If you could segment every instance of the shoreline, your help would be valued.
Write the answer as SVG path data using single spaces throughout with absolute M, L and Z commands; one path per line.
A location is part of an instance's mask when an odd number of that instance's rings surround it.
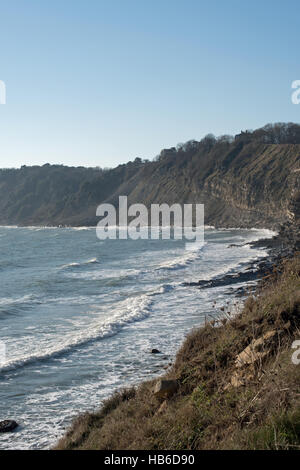
M 267 261 L 269 257 L 269 254 L 263 258 L 243 263 L 248 268 L 241 271 L 241 265 L 234 269 L 234 274 L 226 274 L 217 277 L 223 284 L 225 286 L 232 288 L 232 292 L 226 293 L 226 299 L 229 295 L 240 296 L 245 296 L 245 291 L 240 290 L 243 288 L 236 288 L 234 284 L 253 280 L 258 281 L 258 277 L 264 272 L 263 269 L 266 269 Z M 176 351 L 174 355 L 163 358 L 166 354 L 162 353 L 159 361 L 161 365 L 155 367 L 150 375 L 152 378 L 157 377 L 157 374 L 164 371 L 168 371 L 176 358 Z M 259 247 L 264 248 L 268 248 L 267 244 L 274 243 L 267 239 L 261 239 L 251 242 L 243 243 L 246 245 L 259 244 Z M 188 286 L 199 286 L 201 289 L 200 281 L 197 283 L 192 283 L 186 285 Z M 149 375 L 140 380 L 137 385 L 148 379 Z M 256 276 L 251 280 L 248 276 Z M 210 287 L 218 287 L 215 283 Z M 185 339 L 186 334 L 182 339 L 181 344 Z M 258 270 L 256 265 L 261 266 Z M 229 245 L 226 249 L 230 249 Z M 171 358 L 172 363 L 169 362 Z M 229 280 L 234 282 L 230 283 Z M 203 282 L 209 282 L 208 280 Z M 204 285 L 203 287 L 209 287 Z M 244 275 L 248 277 L 243 277 Z
M 184 450 L 223 449 L 287 449 L 299 447 L 300 430 L 299 399 L 299 368 L 293 368 L 291 343 L 297 338 L 300 324 L 299 313 L 300 258 L 296 256 L 285 261 L 258 289 L 255 296 L 249 296 L 242 309 L 235 315 L 229 312 L 199 328 L 193 330 L 187 337 L 177 353 L 173 366 L 159 379 L 148 380 L 135 387 L 117 391 L 103 403 L 98 411 L 79 416 L 53 449 L 58 450 L 74 449 L 123 450 L 153 449 Z
M 228 285 L 233 291 L 227 295 L 233 295 L 237 297 L 241 296 L 245 297 L 246 291 L 249 293 L 249 289 L 245 288 L 231 288 L 233 284 L 251 281 L 255 281 L 255 286 L 253 286 L 252 293 L 260 290 L 261 284 L 266 278 L 270 276 L 271 271 L 278 268 L 284 259 L 293 257 L 295 250 L 293 245 L 284 243 L 280 233 L 269 239 L 261 239 L 248 243 L 244 245 L 249 245 L 253 248 L 264 248 L 268 249 L 268 254 L 260 260 L 254 260 L 247 263 L 248 268 L 242 271 L 232 274 L 221 276 L 218 280 L 218 285 Z M 217 287 L 216 280 L 212 281 L 201 281 L 185 284 L 189 287 Z M 177 351 L 172 361 L 168 366 L 164 365 L 160 367 L 165 370 L 167 377 L 174 367 L 179 352 Z M 112 396 L 104 401 L 100 408 L 101 410 L 117 393 L 123 393 L 116 390 Z M 143 381 L 135 385 L 134 388 L 138 388 L 142 387 L 146 379 L 148 384 L 149 379 L 145 377 Z M 215 323 L 227 321 L 225 314 L 222 321 L 218 317 Z M 187 339 L 183 337 L 183 343 L 179 350 L 180 352 Z M 206 327 L 206 324 L 197 328 L 201 330 Z M 149 382 L 153 383 L 158 379 L 152 378 Z M 94 415 L 86 412 L 84 416 Z M 211 282 L 211 286 L 206 285 Z M 247 301 L 245 298 L 243 304 Z M 192 333 L 190 331 L 188 338 Z M 80 419 L 80 415 L 76 420 Z

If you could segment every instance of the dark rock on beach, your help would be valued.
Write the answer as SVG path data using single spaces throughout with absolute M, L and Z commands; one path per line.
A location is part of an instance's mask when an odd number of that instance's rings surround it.
M 245 268 L 239 272 L 235 272 L 231 274 L 228 274 L 211 279 L 207 280 L 201 280 L 194 282 L 186 283 L 183 285 L 191 286 L 195 286 L 203 289 L 226 286 L 230 286 L 241 283 L 253 281 L 257 281 L 265 276 L 270 273 L 273 268 L 274 262 L 274 258 L 269 257 L 264 259 L 259 262 L 255 261 L 249 264 L 248 268 Z
M 18 427 L 18 423 L 13 420 L 3 420 L 5 421 L 0 421 L 0 431 L 1 433 L 10 432 L 14 430 L 14 429 Z
M 240 296 L 245 295 L 249 290 L 249 286 L 243 287 L 236 289 L 232 288 L 237 284 L 254 281 L 258 281 L 269 275 L 275 269 L 279 269 L 283 259 L 292 258 L 295 252 L 300 250 L 300 230 L 298 212 L 296 212 L 297 217 L 293 222 L 285 224 L 281 226 L 277 235 L 268 239 L 261 239 L 247 244 L 254 248 L 263 248 L 268 250 L 268 255 L 258 261 L 252 261 L 247 267 L 241 266 L 241 271 L 217 277 L 209 280 L 199 280 L 195 282 L 183 283 L 187 286 L 194 286 L 203 289 L 226 286 L 232 286 L 228 293 Z M 239 245 L 232 244 L 227 247 L 232 248 Z

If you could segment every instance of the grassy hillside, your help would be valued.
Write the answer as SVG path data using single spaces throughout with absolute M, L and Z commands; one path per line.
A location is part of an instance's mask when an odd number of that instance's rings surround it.
M 294 351 L 291 347 L 294 340 L 300 340 L 300 256 L 295 256 L 293 260 L 286 261 L 267 278 L 258 290 L 256 295 L 248 298 L 242 311 L 236 315 L 226 309 L 220 312 L 219 321 L 206 324 L 203 328 L 193 331 L 186 339 L 177 355 L 174 365 L 163 378 L 177 380 L 178 388 L 174 393 L 160 398 L 153 393 L 157 380 L 146 382 L 137 387 L 117 392 L 105 402 L 98 412 L 80 416 L 57 445 L 57 449 L 272 449 L 300 449 L 300 365 L 293 364 L 291 358 Z
M 205 203 L 205 223 L 221 226 L 228 226 L 276 228 L 282 223 L 293 220 L 295 202 L 300 201 L 300 126 L 295 124 L 277 124 L 267 126 L 252 132 L 243 132 L 234 137 L 224 136 L 217 138 L 210 135 L 199 141 L 191 141 L 173 148 L 163 150 L 155 160 L 150 162 L 139 158 L 113 169 L 87 168 L 71 168 L 58 165 L 45 165 L 41 167 L 23 167 L 18 170 L 0 170 L 0 225 L 96 225 L 98 221 L 96 217 L 96 208 L 100 203 L 107 202 L 118 204 L 118 195 L 127 195 L 130 203 L 144 203 L 148 208 L 151 203 Z

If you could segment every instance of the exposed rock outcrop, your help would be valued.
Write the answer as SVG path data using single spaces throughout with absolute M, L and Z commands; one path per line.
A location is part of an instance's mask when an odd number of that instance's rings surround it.
M 270 348 L 267 346 L 270 344 L 270 340 L 277 334 L 276 329 L 268 332 L 261 337 L 257 339 L 255 339 L 237 356 L 236 361 L 236 367 L 240 368 L 260 361 L 270 353 Z
M 258 338 L 252 340 L 252 342 L 241 352 L 236 356 L 235 363 L 235 367 L 236 369 L 231 376 L 230 383 L 225 386 L 225 391 L 231 387 L 237 388 L 242 386 L 246 386 L 248 382 L 260 378 L 262 374 L 262 366 L 263 362 L 274 350 L 277 344 L 277 340 L 283 332 L 283 330 L 270 330 Z
M 18 427 L 18 423 L 16 421 L 12 420 L 3 420 L 5 421 L 0 421 L 0 433 L 10 432 L 17 428 Z
M 160 398 L 170 398 L 177 391 L 178 387 L 178 382 L 175 380 L 159 380 L 156 384 L 154 390 L 154 395 Z

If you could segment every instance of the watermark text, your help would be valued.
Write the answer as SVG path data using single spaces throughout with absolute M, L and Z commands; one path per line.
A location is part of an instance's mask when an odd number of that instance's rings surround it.
M 4 81 L 0 80 L 0 104 L 6 104 L 6 86 Z
M 292 349 L 296 349 L 296 350 L 292 355 L 292 363 L 295 365 L 299 365 L 300 363 L 300 340 L 295 340 L 292 344 Z
M 170 206 L 167 204 L 152 204 L 149 211 L 147 207 L 143 204 L 133 204 L 128 207 L 127 200 L 127 196 L 119 196 L 119 200 L 118 211 L 113 204 L 104 203 L 98 206 L 96 215 L 102 219 L 98 222 L 96 230 L 97 236 L 100 240 L 109 239 L 131 239 L 135 240 L 140 239 L 171 239 L 171 231 L 174 239 L 186 239 L 186 249 L 191 250 L 200 248 L 204 243 L 204 204 L 174 204 Z
M 296 90 L 292 93 L 291 97 L 292 103 L 296 105 L 300 104 L 300 80 L 296 80 L 292 82 L 292 89 Z
M 0 341 L 0 367 L 4 365 L 6 361 L 6 344 L 2 341 Z

